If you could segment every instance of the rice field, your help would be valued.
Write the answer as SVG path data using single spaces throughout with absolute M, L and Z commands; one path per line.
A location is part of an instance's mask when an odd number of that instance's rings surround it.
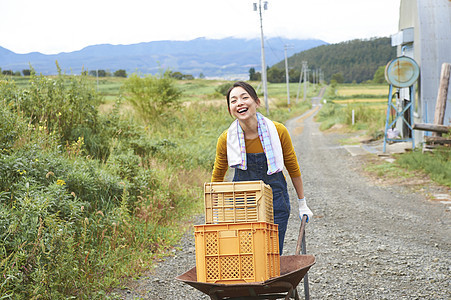
M 358 95 L 366 95 L 386 97 L 388 98 L 388 92 L 389 88 L 388 85 L 384 84 L 374 85 L 356 85 L 352 84 L 354 85 L 341 85 L 337 87 L 337 90 L 336 95 L 339 97 L 352 97 Z
M 358 98 L 354 99 L 355 98 L 351 99 L 335 100 L 334 101 L 334 102 L 340 104 L 359 103 L 381 103 L 389 101 L 387 100 L 389 99 L 381 98 Z

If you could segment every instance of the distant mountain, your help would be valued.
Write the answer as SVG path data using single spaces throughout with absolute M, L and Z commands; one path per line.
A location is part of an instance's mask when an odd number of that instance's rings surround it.
M 52 55 L 47 55 L 36 52 L 25 54 L 17 54 L 4 48 L 0 47 L 0 68 L 4 70 L 21 71 L 29 68 L 30 63 L 36 72 L 46 75 L 57 74 L 56 61 L 64 72 L 71 74 L 80 74 L 82 70 L 92 70 L 101 69 L 113 72 L 119 69 L 125 69 L 128 74 L 135 72 L 156 74 L 160 69 L 169 69 L 198 77 L 201 72 L 207 77 L 234 77 L 247 76 L 249 70 L 252 66 L 258 71 L 261 65 L 261 44 L 260 39 L 240 39 L 236 38 L 214 39 L 200 38 L 188 41 L 157 41 L 126 45 L 117 45 L 105 44 L 89 46 L 77 51 Z M 304 40 L 292 39 L 270 38 L 265 41 L 265 54 L 266 64 L 270 66 L 284 59 L 284 46 L 289 45 L 287 52 L 288 56 L 315 47 L 328 44 L 321 40 L 310 39 Z

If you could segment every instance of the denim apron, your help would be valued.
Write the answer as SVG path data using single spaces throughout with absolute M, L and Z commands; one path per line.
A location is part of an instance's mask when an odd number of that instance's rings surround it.
M 250 181 L 261 180 L 271 186 L 273 194 L 274 223 L 278 224 L 279 244 L 279 253 L 282 255 L 284 239 L 287 227 L 289 215 L 290 215 L 290 204 L 286 181 L 282 171 L 271 175 L 267 175 L 267 161 L 265 153 L 247 153 L 247 170 L 242 170 L 235 167 L 235 173 L 233 181 Z

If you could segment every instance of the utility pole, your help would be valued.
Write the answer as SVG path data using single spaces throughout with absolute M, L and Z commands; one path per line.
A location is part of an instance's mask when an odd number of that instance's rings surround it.
M 302 61 L 302 68 L 304 71 L 304 76 L 303 74 L 304 82 L 304 88 L 303 101 L 306 101 L 307 86 L 306 85 L 308 81 L 307 72 L 308 66 L 307 61 Z
M 262 77 L 263 87 L 265 104 L 266 108 L 266 112 L 269 116 L 269 108 L 267 92 L 267 82 L 266 65 L 265 61 L 264 42 L 263 28 L 262 21 L 262 5 L 261 0 L 259 0 L 258 6 L 257 8 L 257 3 L 253 3 L 254 11 L 258 11 L 260 20 L 261 42 L 261 53 L 262 73 L 261 71 Z M 267 10 L 267 1 L 264 1 L 263 8 L 265 10 Z
M 287 55 L 287 51 L 288 47 L 292 48 L 291 47 L 287 45 L 284 46 L 285 62 L 286 75 L 287 93 L 287 97 L 288 111 L 291 111 L 290 102 L 290 98 L 289 81 L 289 73 L 288 66 Z
M 298 87 L 297 91 L 296 100 L 296 105 L 298 102 L 300 91 L 302 81 L 303 69 L 301 68 L 299 79 Z

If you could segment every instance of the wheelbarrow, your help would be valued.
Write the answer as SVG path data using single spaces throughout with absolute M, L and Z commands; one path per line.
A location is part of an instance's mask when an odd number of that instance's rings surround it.
M 315 264 L 315 257 L 311 255 L 305 255 L 305 227 L 307 216 L 303 216 L 300 228 L 295 255 L 280 256 L 280 276 L 275 277 L 261 282 L 230 284 L 210 283 L 197 281 L 196 266 L 183 274 L 175 278 L 185 283 L 210 296 L 211 300 L 268 299 L 300 299 L 297 290 L 297 286 L 304 277 L 304 289 L 305 299 L 309 300 L 308 281 L 307 273 L 311 266 Z M 299 255 L 302 249 L 303 255 Z

